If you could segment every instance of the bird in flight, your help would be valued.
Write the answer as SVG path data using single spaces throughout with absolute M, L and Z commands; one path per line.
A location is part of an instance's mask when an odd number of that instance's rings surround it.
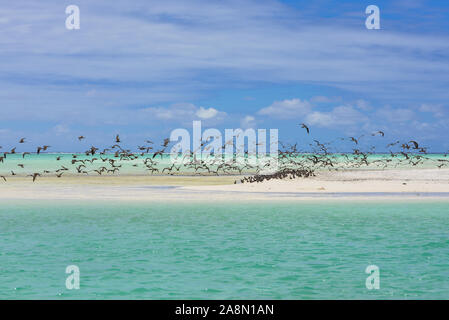
M 395 145 L 399 143 L 400 143 L 400 141 L 396 141 L 396 142 L 391 143 L 386 146 L 387 148 Z
M 374 136 L 378 134 L 382 136 L 383 138 L 384 136 L 385 135 L 383 131 L 378 131 L 372 134 L 372 136 Z
M 163 145 L 161 146 L 166 147 L 167 147 L 168 143 L 169 145 L 170 139 L 169 138 L 165 138 L 164 141 Z
M 302 128 L 306 129 L 308 135 L 310 132 L 310 131 L 308 127 L 308 126 L 303 123 L 299 125 L 301 125 L 301 129 Z
M 414 149 L 418 149 L 419 147 L 419 145 L 416 141 L 412 140 L 408 142 L 411 143 L 414 145 Z
M 21 138 L 19 142 L 20 143 L 25 143 L 25 138 Z
M 78 139 L 80 141 L 86 138 L 83 136 L 79 136 Z
M 154 153 L 152 158 L 154 159 L 157 155 L 160 155 L 162 159 L 163 154 L 163 150 L 160 150 Z
M 33 173 L 32 175 L 28 175 L 33 177 L 33 182 L 35 182 L 35 181 L 38 176 L 42 176 L 38 173 Z

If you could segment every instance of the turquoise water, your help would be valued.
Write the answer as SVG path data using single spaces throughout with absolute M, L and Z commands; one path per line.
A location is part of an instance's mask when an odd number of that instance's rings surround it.
M 74 165 L 70 162 L 73 160 L 72 154 L 52 153 L 44 153 L 40 154 L 31 154 L 24 157 L 20 154 L 8 154 L 5 160 L 0 163 L 0 174 L 10 178 L 12 170 L 18 176 L 24 176 L 29 175 L 35 172 L 40 172 L 44 175 L 53 176 L 55 175 L 54 171 L 61 168 L 63 166 L 70 169 L 63 175 L 78 174 L 75 168 L 81 164 L 79 162 Z M 104 155 L 87 156 L 84 154 L 77 154 L 76 160 L 86 160 L 98 159 L 93 162 L 85 162 L 84 170 L 90 175 L 99 175 L 94 171 L 104 166 L 111 170 L 112 168 L 107 160 L 112 159 L 116 160 L 116 165 L 120 166 L 120 174 L 137 175 L 146 175 L 150 174 L 143 162 L 147 158 L 152 159 L 152 154 L 147 154 L 136 159 L 132 160 L 121 160 L 110 154 Z M 403 168 L 408 169 L 412 166 L 404 157 L 398 156 L 391 158 L 390 154 L 372 154 L 368 156 L 369 165 L 360 164 L 360 157 L 352 155 L 348 157 L 353 160 L 349 164 L 345 162 L 345 157 L 339 154 L 327 155 L 334 163 L 333 169 L 342 168 L 372 169 L 395 168 Z M 446 154 L 428 154 L 424 160 L 412 168 L 437 168 L 438 165 L 443 165 L 446 169 L 449 165 L 449 159 Z M 297 156 L 286 157 L 278 163 L 280 166 L 288 164 L 287 167 L 294 167 L 290 161 L 293 160 L 298 164 L 308 166 L 319 170 L 321 167 L 312 166 L 310 162 L 305 160 L 310 157 L 310 154 L 302 154 Z M 162 174 L 162 169 L 171 167 L 172 163 L 170 155 L 166 154 L 162 157 L 158 156 L 154 159 L 157 163 L 153 166 L 160 170 L 155 174 Z M 177 174 L 184 174 L 207 173 L 204 169 L 197 172 L 193 169 L 185 166 L 181 166 L 179 171 L 174 172 Z M 243 173 L 252 173 L 255 171 L 245 167 Z M 53 172 L 43 174 L 44 170 L 52 171 Z M 216 168 L 216 165 L 211 165 L 210 168 Z M 392 160 L 386 164 L 385 160 Z M 24 166 L 23 168 L 18 166 L 19 164 Z M 59 156 L 60 160 L 56 160 Z M 109 174 L 105 172 L 104 175 Z
M 93 299 L 234 299 L 238 298 L 259 299 L 412 299 L 449 299 L 449 202 L 358 202 L 262 203 L 173 204 L 151 203 L 57 202 L 32 201 L 19 203 L 3 202 L 0 207 L 0 299 Z M 368 290 L 365 286 L 365 267 L 373 264 L 380 268 L 380 290 Z M 77 265 L 80 269 L 80 290 L 68 290 L 65 286 L 67 265 Z

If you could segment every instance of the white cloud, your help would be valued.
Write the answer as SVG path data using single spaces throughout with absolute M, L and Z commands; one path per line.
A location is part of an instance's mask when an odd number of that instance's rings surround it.
M 334 125 L 335 123 L 334 119 L 331 113 L 319 112 L 314 112 L 307 116 L 307 120 L 308 124 L 313 125 L 317 125 L 323 127 L 329 127 Z
M 209 119 L 215 117 L 218 113 L 218 111 L 212 107 L 208 109 L 206 109 L 202 107 L 200 107 L 196 112 L 196 114 L 199 118 L 204 119 Z
M 37 6 L 31 1 L 25 1 L 21 5 L 15 4 L 1 9 L 4 26 L 0 32 L 1 74 L 18 76 L 25 74 L 43 89 L 48 90 L 48 76 L 66 80 L 75 79 L 74 83 L 104 80 L 108 83 L 169 83 L 167 97 L 173 92 L 179 93 L 181 84 L 196 82 L 195 93 L 215 84 L 195 77 L 204 70 L 213 73 L 214 79 L 229 79 L 228 75 L 232 75 L 232 82 L 261 80 L 276 83 L 283 81 L 314 81 L 334 86 L 344 86 L 372 92 L 389 86 L 396 95 L 417 95 L 431 88 L 441 96 L 446 92 L 449 63 L 448 59 L 432 59 L 433 55 L 448 51 L 449 43 L 447 35 L 441 34 L 400 33 L 387 30 L 367 34 L 365 27 L 351 28 L 351 24 L 334 25 L 330 22 L 298 19 L 304 12 L 275 1 L 192 1 L 187 5 L 181 1 L 162 1 L 149 3 L 143 0 L 137 0 L 132 7 L 123 1 L 116 1 L 112 7 L 105 0 L 95 2 L 80 0 L 81 15 L 86 14 L 83 25 L 79 31 L 70 33 L 59 23 L 61 19 L 55 0 Z M 419 84 L 417 91 L 409 89 L 410 83 Z M 153 90 L 145 90 L 142 104 Z M 190 90 L 182 90 L 184 95 L 192 94 Z M 407 85 L 400 89 L 398 80 Z M 190 101 L 185 95 L 179 101 Z M 159 102 L 146 100 L 146 104 Z M 115 93 L 116 86 L 108 91 Z
M 57 125 L 52 129 L 54 130 L 56 134 L 61 134 L 68 133 L 70 131 L 69 127 L 63 124 L 59 124 Z
M 91 97 L 95 96 L 97 93 L 98 92 L 94 89 L 92 89 L 86 92 L 86 96 Z
M 219 120 L 225 117 L 226 113 L 211 107 L 210 108 L 198 107 L 191 103 L 176 103 L 178 104 L 173 104 L 167 107 L 152 107 L 146 108 L 142 110 L 147 116 L 155 117 L 162 120 L 189 121 L 197 119 L 202 120 L 209 120 L 214 119 Z
M 423 104 L 419 107 L 419 111 L 422 112 L 427 112 L 431 113 L 436 117 L 443 117 L 445 114 L 445 107 L 444 109 L 443 105 L 437 104 L 439 105 L 427 104 Z
M 196 0 L 189 2 L 136 0 L 131 7 L 126 1 L 116 1 L 113 6 L 104 0 L 95 1 L 79 0 L 81 11 L 81 29 L 73 33 L 64 28 L 64 13 L 56 0 L 38 2 L 24 0 L 19 3 L 12 2 L 0 9 L 0 53 L 2 60 L 0 67 L 1 104 L 0 117 L 5 120 L 37 119 L 51 131 L 55 123 L 66 122 L 73 128 L 77 125 L 128 124 L 199 119 L 218 121 L 226 114 L 213 108 L 169 105 L 177 101 L 200 101 L 205 95 L 212 96 L 219 90 L 233 90 L 243 85 L 260 90 L 266 86 L 273 93 L 278 85 L 286 84 L 300 88 L 303 83 L 330 88 L 342 89 L 346 93 L 362 92 L 368 100 L 375 95 L 377 100 L 406 106 L 408 101 L 415 105 L 424 97 L 430 97 L 435 104 L 448 102 L 449 59 L 443 53 L 449 50 L 448 32 L 429 32 L 425 25 L 441 26 L 439 17 L 422 18 L 423 32 L 405 32 L 392 27 L 378 32 L 367 32 L 360 20 L 365 16 L 361 10 L 355 25 L 343 20 L 335 24 L 335 19 L 316 19 L 320 14 L 308 14 L 306 1 L 299 9 L 274 0 L 260 1 L 239 0 L 223 1 Z M 309 103 L 334 103 L 330 97 L 315 97 L 308 102 L 297 99 L 277 101 L 257 114 L 285 119 L 306 118 L 325 126 L 346 121 L 353 112 L 342 109 L 323 111 L 313 109 Z M 395 112 L 388 108 L 378 113 L 357 102 L 352 108 L 395 123 L 413 118 L 413 111 L 403 109 Z M 441 115 L 435 107 L 422 106 L 419 111 Z M 141 105 L 161 106 L 143 110 L 134 108 Z M 447 130 L 442 124 L 439 132 L 442 137 Z M 249 90 L 247 95 L 264 96 Z M 93 87 L 99 92 L 87 91 Z M 15 130 L 27 124 L 20 123 Z
M 401 123 L 408 122 L 414 119 L 415 119 L 415 112 L 409 109 L 404 108 L 400 108 L 394 109 L 390 107 L 387 106 L 382 108 L 377 111 L 377 116 L 389 122 L 396 123 Z
M 348 105 L 342 105 L 335 108 L 329 112 L 321 112 L 317 111 L 312 113 L 307 116 L 306 120 L 308 124 L 312 125 L 316 125 L 322 127 L 331 127 L 352 126 L 357 125 L 361 126 L 367 122 L 368 118 L 363 114 L 357 110 L 353 107 Z
M 312 108 L 311 104 L 307 101 L 303 101 L 299 99 L 293 99 L 289 100 L 288 99 L 280 101 L 276 101 L 269 106 L 258 111 L 258 114 L 262 115 L 266 115 L 281 119 L 288 119 L 301 117 L 308 113 Z
M 358 99 L 360 100 L 357 100 L 355 105 L 361 110 L 363 111 L 367 111 L 371 110 L 371 107 L 368 102 L 362 99 Z
M 329 103 L 341 101 L 341 97 L 335 97 L 319 96 L 315 96 L 310 99 L 310 102 L 317 103 Z
M 241 128 L 245 129 L 250 128 L 254 128 L 256 125 L 256 121 L 255 117 L 250 115 L 246 115 L 240 122 Z

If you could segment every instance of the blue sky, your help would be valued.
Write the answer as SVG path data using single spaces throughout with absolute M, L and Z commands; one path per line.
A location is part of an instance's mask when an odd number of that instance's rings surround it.
M 246 1 L 148 1 L 144 0 L 128 1 L 26 1 L 20 0 L 0 5 L 0 144 L 5 149 L 16 144 L 21 137 L 28 137 L 28 148 L 46 143 L 52 145 L 53 151 L 79 151 L 90 145 L 107 145 L 119 132 L 126 144 L 136 145 L 148 138 L 163 139 L 175 128 L 191 128 L 192 120 L 203 120 L 203 127 L 230 128 L 278 128 L 281 141 L 308 143 L 310 139 L 297 126 L 304 121 L 311 127 L 314 137 L 331 140 L 337 136 L 368 134 L 378 129 L 385 130 L 387 143 L 396 139 L 416 139 L 436 152 L 449 150 L 449 3 L 445 1 L 325 1 Z M 80 7 L 81 29 L 67 31 L 65 8 L 72 3 Z M 367 30 L 365 8 L 372 3 L 380 8 L 381 30 Z M 81 145 L 75 138 L 84 134 L 88 139 Z

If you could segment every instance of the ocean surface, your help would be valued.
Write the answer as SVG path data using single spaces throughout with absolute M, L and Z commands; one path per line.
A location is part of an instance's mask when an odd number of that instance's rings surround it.
M 417 201 L 317 202 L 213 203 L 163 203 L 35 201 L 2 202 L 0 208 L 0 299 L 265 299 L 449 299 L 449 201 Z M 80 269 L 80 290 L 66 289 L 66 268 L 74 264 Z M 368 276 L 365 270 L 370 264 L 379 267 L 380 289 L 368 290 L 365 283 Z
M 64 175 L 69 175 L 74 174 L 84 176 L 86 173 L 77 173 L 76 167 L 80 165 L 80 161 L 72 165 L 73 154 L 63 153 L 47 153 L 23 155 L 19 153 L 15 154 L 8 154 L 2 162 L 0 160 L 0 175 L 11 176 L 12 170 L 16 176 L 25 176 L 38 172 L 43 173 L 44 170 L 51 171 L 42 175 L 47 176 L 56 176 L 54 171 L 63 167 L 69 170 L 64 171 Z M 394 168 L 399 169 L 422 168 L 437 168 L 438 165 L 443 165 L 446 169 L 449 165 L 449 159 L 446 154 L 428 154 L 414 166 L 402 156 L 398 155 L 392 158 L 390 154 L 371 154 L 367 156 L 369 165 L 360 162 L 360 156 L 348 155 L 351 160 L 348 165 L 346 157 L 339 154 L 334 154 L 326 156 L 333 161 L 333 169 L 341 168 L 366 169 L 375 169 Z M 97 176 L 99 174 L 93 171 L 105 166 L 109 169 L 112 169 L 109 163 L 109 159 L 113 159 L 116 165 L 120 166 L 119 171 L 113 174 L 136 175 L 147 175 L 152 173 L 145 166 L 143 162 L 146 158 L 153 159 L 152 154 L 146 154 L 136 159 L 130 160 L 121 160 L 112 154 L 88 156 L 84 154 L 76 154 L 76 160 L 85 161 L 83 169 L 89 175 Z M 163 169 L 171 167 L 173 163 L 169 154 L 164 154 L 162 157 L 158 156 L 154 158 L 155 163 L 153 167 L 160 170 L 152 174 L 163 174 Z M 296 156 L 285 156 L 283 161 L 284 165 L 291 160 L 303 165 L 310 166 L 310 160 L 304 161 L 312 156 L 309 154 L 301 154 Z M 208 173 L 204 168 L 198 171 L 191 168 L 181 165 L 179 171 L 174 171 L 175 174 L 185 174 Z M 264 163 L 262 159 L 259 163 L 254 157 L 246 157 L 245 160 L 252 159 L 248 161 L 262 168 Z M 254 169 L 249 169 L 245 167 L 242 172 L 245 173 L 254 173 Z M 312 166 L 318 170 L 323 169 L 328 170 L 329 166 L 322 167 Z M 216 165 L 211 164 L 210 169 L 216 168 Z M 287 165 L 290 167 L 295 167 L 295 165 Z M 96 159 L 92 162 L 86 160 L 91 160 Z M 165 174 L 170 173 L 165 170 Z M 104 175 L 109 175 L 105 171 Z M 234 174 L 239 172 L 235 170 Z

